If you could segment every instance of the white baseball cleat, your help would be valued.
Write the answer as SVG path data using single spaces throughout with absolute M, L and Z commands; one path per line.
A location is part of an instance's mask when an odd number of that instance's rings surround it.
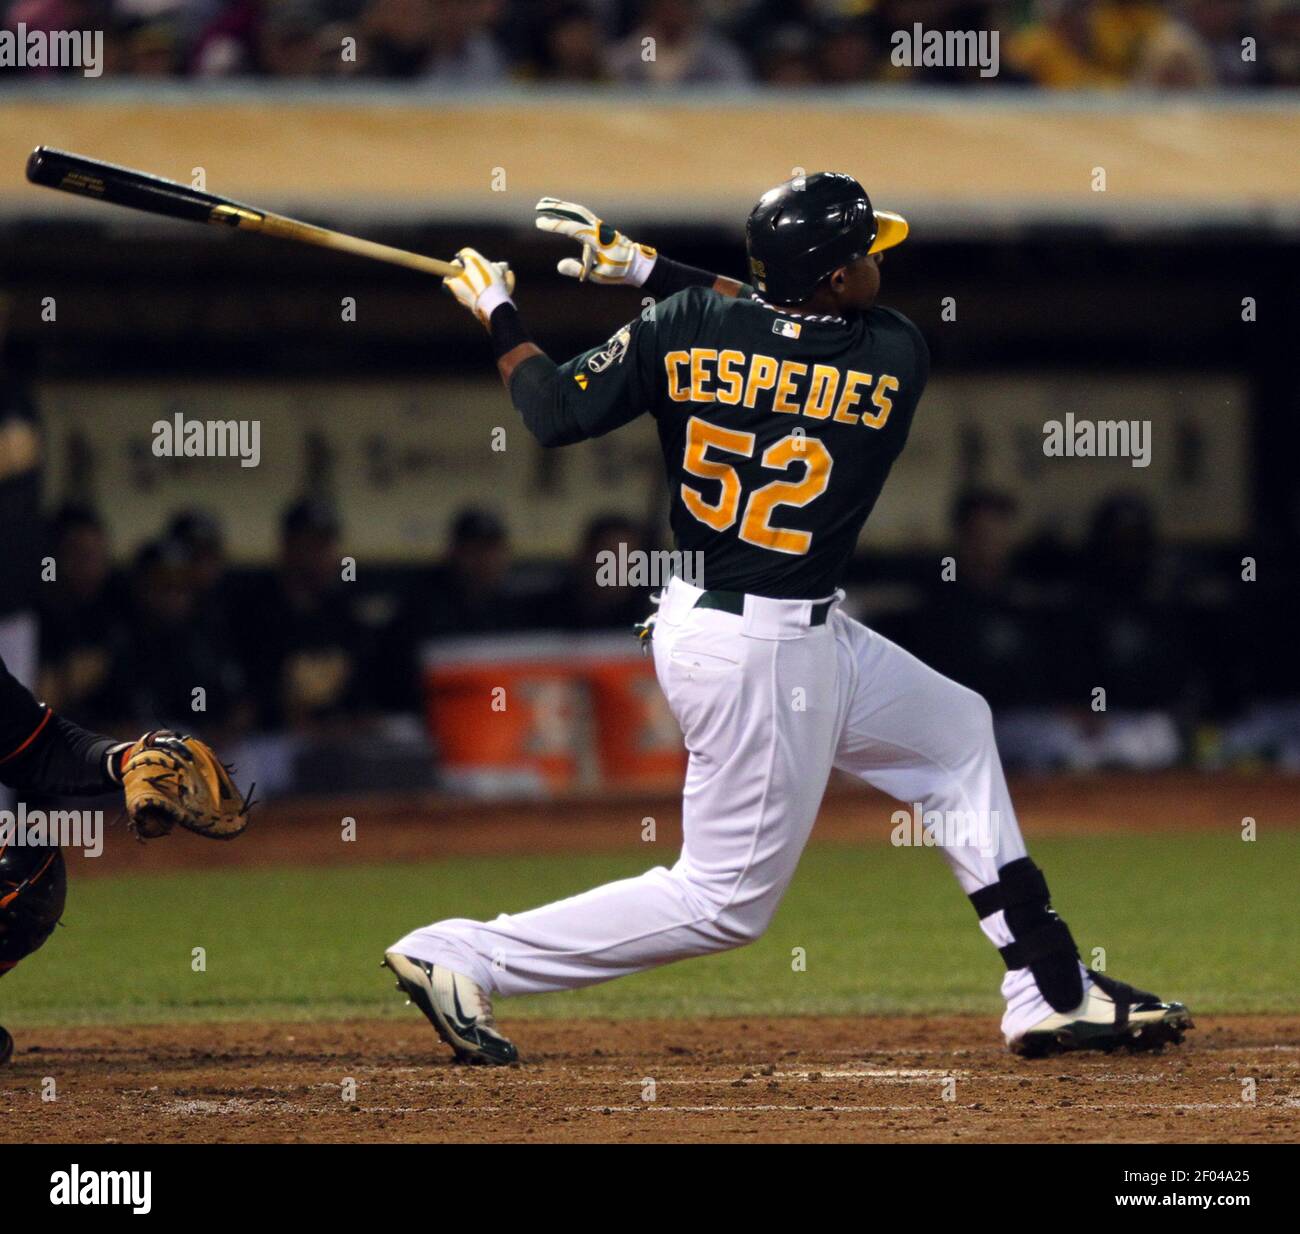
M 1089 981 L 1083 1002 L 1074 1010 L 1063 1013 L 1054 1012 L 1008 1044 L 1012 1052 L 1027 1057 L 1039 1057 L 1085 1049 L 1109 1051 L 1119 1048 L 1135 1051 L 1161 1049 L 1164 1045 L 1181 1043 L 1185 1030 L 1194 1027 L 1188 1008 L 1177 1002 L 1165 1002 L 1154 995 L 1098 973 L 1089 973 Z
M 489 995 L 469 978 L 443 967 L 389 951 L 382 962 L 397 976 L 397 987 L 426 1015 L 441 1037 L 454 1051 L 459 1060 L 476 1064 L 507 1065 L 518 1061 L 517 1047 L 497 1031 Z

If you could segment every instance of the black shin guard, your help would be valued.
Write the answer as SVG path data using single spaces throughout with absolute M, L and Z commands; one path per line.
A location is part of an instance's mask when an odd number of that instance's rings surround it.
M 1001 909 L 1014 941 L 999 949 L 1008 970 L 1029 967 L 1044 998 L 1057 1012 L 1066 1012 L 1078 1006 L 1083 1000 L 1083 986 L 1076 944 L 1066 923 L 1051 909 L 1049 893 L 1045 878 L 1034 862 L 1025 856 L 1000 868 L 998 882 L 977 891 L 969 897 L 981 919 Z

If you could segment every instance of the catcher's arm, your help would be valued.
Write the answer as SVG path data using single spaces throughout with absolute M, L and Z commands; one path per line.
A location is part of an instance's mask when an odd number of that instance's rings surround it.
M 10 672 L 0 659 L 0 782 L 22 792 L 72 796 L 97 795 L 119 785 L 115 755 L 124 747 L 111 738 L 82 728 L 38 701 Z
M 706 286 L 721 294 L 733 297 L 741 294 L 745 286 L 739 281 L 670 260 L 649 246 L 635 242 L 604 222 L 584 205 L 543 196 L 535 206 L 535 224 L 539 229 L 575 239 L 582 244 L 582 259 L 567 257 L 558 262 L 557 269 L 564 276 L 597 283 L 643 287 L 658 300 L 691 286 Z

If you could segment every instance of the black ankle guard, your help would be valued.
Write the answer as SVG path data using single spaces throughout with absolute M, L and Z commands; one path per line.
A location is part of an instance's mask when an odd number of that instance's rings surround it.
M 1051 909 L 1049 893 L 1045 878 L 1033 861 L 1026 857 L 1011 862 L 999 869 L 999 883 L 979 889 L 969 897 L 981 919 L 1001 909 L 1014 940 L 999 950 L 1009 971 L 1029 967 L 1045 1000 L 1058 1012 L 1070 1011 L 1083 1001 L 1083 987 L 1076 944 L 1066 923 Z

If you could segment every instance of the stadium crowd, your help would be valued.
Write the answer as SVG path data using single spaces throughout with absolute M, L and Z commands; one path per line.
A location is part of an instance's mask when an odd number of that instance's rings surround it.
M 600 586 L 597 567 L 601 551 L 652 547 L 655 538 L 633 520 L 612 513 L 591 522 L 567 563 L 517 560 L 505 524 L 487 508 L 466 509 L 455 518 L 441 562 L 396 571 L 365 567 L 362 583 L 341 578 L 346 532 L 330 503 L 309 497 L 293 503 L 282 515 L 279 562 L 273 570 L 231 570 L 219 522 L 199 510 L 182 511 L 121 570 L 115 569 L 106 527 L 92 508 L 67 504 L 52 516 L 47 552 L 58 564 L 57 579 L 42 586 L 40 608 L 41 691 L 51 704 L 107 731 L 193 722 L 192 686 L 205 684 L 204 732 L 230 740 L 250 732 L 293 732 L 321 737 L 362 731 L 369 718 L 422 713 L 420 653 L 441 639 L 547 630 L 625 630 L 652 610 L 648 589 Z M 858 559 L 849 607 L 940 670 L 986 695 L 993 706 L 1007 763 L 1035 769 L 1235 764 L 1264 757 L 1300 771 L 1300 659 L 1287 627 L 1297 607 L 1299 570 L 1267 570 L 1274 582 L 1242 582 L 1241 558 L 1227 551 L 1218 560 L 1164 543 L 1148 504 L 1124 494 L 1102 500 L 1080 548 L 1019 534 L 1016 500 L 1000 491 L 973 490 L 961 495 L 952 512 L 950 554 L 956 575 L 938 570 L 935 556 Z
M 1177 89 L 1300 85 L 1300 0 L 5 0 L 3 25 L 11 29 L 105 31 L 105 77 L 218 79 L 249 78 L 390 80 L 462 90 L 535 82 L 673 87 L 761 84 L 773 87 L 848 86 L 870 83 L 969 85 L 990 82 L 1058 89 L 1139 87 Z M 989 77 L 973 66 L 907 67 L 893 58 L 893 36 L 918 24 L 933 31 L 998 31 L 998 72 Z M 80 77 L 80 70 L 11 70 Z

